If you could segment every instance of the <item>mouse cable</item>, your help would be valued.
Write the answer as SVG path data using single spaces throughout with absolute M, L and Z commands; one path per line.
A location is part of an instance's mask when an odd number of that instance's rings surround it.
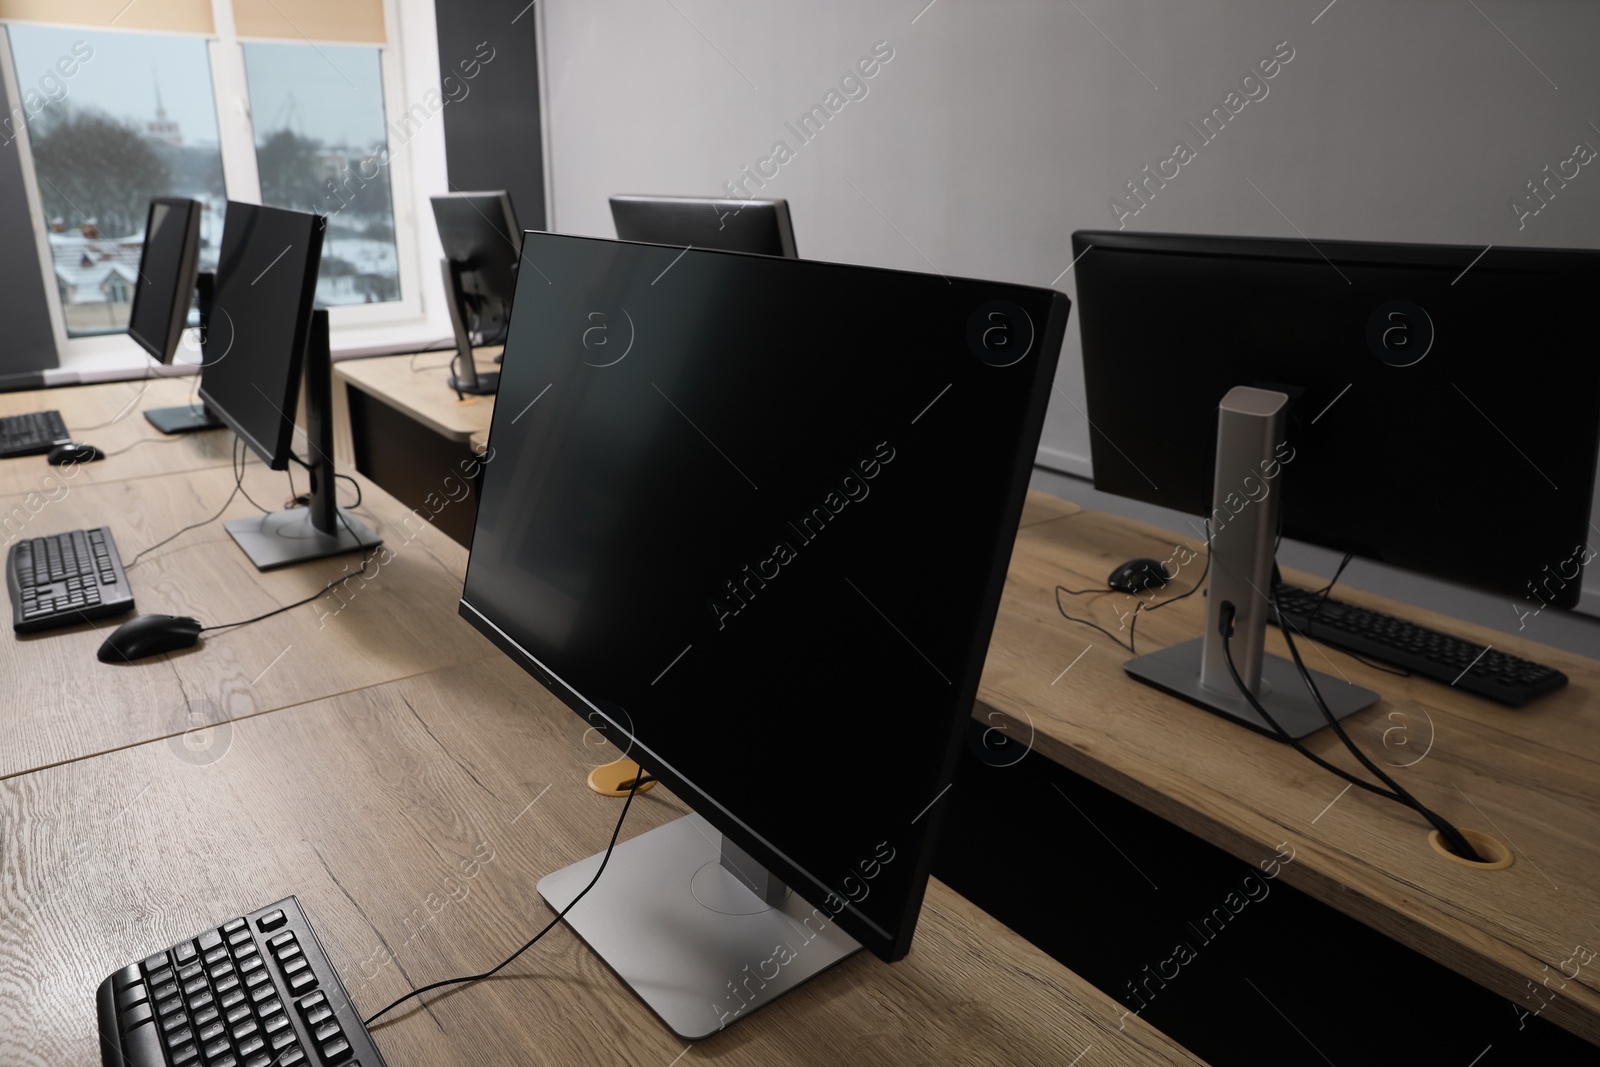
M 1230 674 L 1241 695 L 1281 739 L 1314 763 L 1348 782 L 1369 792 L 1412 809 L 1429 821 L 1459 856 L 1481 862 L 1481 858 L 1455 827 L 1423 805 L 1373 764 L 1350 742 L 1336 719 L 1326 705 L 1301 661 L 1291 635 L 1286 631 L 1285 636 L 1302 677 L 1306 682 L 1324 718 L 1362 763 L 1395 791 L 1381 788 L 1356 776 L 1313 753 L 1288 733 L 1245 685 L 1237 669 L 1231 648 L 1236 608 L 1231 602 L 1224 602 L 1221 607 L 1219 628 L 1223 641 L 1224 658 Z
M 436 981 L 418 988 L 400 997 L 365 1019 L 363 1025 L 370 1027 L 374 1021 L 406 1001 L 443 986 L 474 982 L 489 978 L 509 964 L 556 926 L 566 915 L 595 885 L 608 864 L 633 798 L 641 786 L 656 781 L 647 774 L 642 774 L 634 779 L 606 850 L 592 879 L 546 926 L 500 963 L 483 973 Z
M 143 386 L 118 414 L 103 423 L 87 427 L 79 427 L 73 428 L 72 433 L 90 433 L 117 424 L 128 415 L 147 390 L 148 384 L 152 379 L 156 362 L 147 357 L 145 364 L 145 373 L 138 381 Z
M 1060 594 L 1064 592 L 1073 595 L 1101 592 L 1115 592 L 1108 587 L 1103 590 L 1074 590 L 1058 585 L 1054 588 L 1057 609 L 1064 618 L 1093 628 L 1109 637 L 1121 647 L 1125 648 L 1131 653 L 1137 655 L 1135 646 L 1137 617 L 1142 613 L 1156 610 L 1192 595 L 1204 586 L 1209 572 L 1211 532 L 1208 519 L 1205 520 L 1207 553 L 1202 573 L 1190 589 L 1153 605 L 1147 605 L 1142 599 L 1132 615 L 1129 625 L 1129 641 L 1125 644 L 1113 634 L 1091 621 L 1068 615 L 1061 605 Z M 1162 588 L 1171 582 L 1170 578 L 1163 581 Z
M 131 571 L 148 553 L 165 545 L 185 533 L 217 521 L 241 491 L 242 485 L 236 476 L 234 489 L 215 514 L 207 518 L 183 527 L 171 535 L 140 551 L 124 567 L 124 573 Z
M 248 619 L 222 624 L 215 624 L 202 627 L 200 633 L 239 628 L 273 617 L 312 602 L 328 593 L 341 583 L 351 578 L 368 578 L 367 568 L 375 558 L 379 543 L 366 554 L 356 572 L 331 579 L 320 589 L 314 593 L 299 600 Z M 359 545 L 359 539 L 342 512 L 336 509 L 336 516 Z
M 180 441 L 181 437 L 175 435 L 164 437 L 142 437 L 133 443 L 115 451 L 104 453 L 103 458 L 107 459 L 124 454 L 132 449 L 144 444 L 155 443 L 171 444 Z

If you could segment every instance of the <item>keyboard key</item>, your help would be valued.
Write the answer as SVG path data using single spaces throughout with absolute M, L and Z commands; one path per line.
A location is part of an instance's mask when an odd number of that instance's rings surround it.
M 265 1019 L 283 1012 L 283 1005 L 281 1001 L 274 997 L 259 1003 L 257 1010 L 258 1015 Z
M 222 944 L 222 935 L 219 931 L 211 930 L 201 934 L 197 940 L 198 947 L 201 952 L 205 952 Z
M 203 958 L 205 963 L 208 965 L 216 963 L 222 960 L 229 959 L 230 955 L 226 947 L 219 945 L 205 951 Z
M 123 1029 L 131 1029 L 142 1023 L 151 1022 L 154 1016 L 150 1006 L 147 1002 L 140 1001 L 120 1013 L 120 1021 Z
M 282 971 L 286 976 L 291 977 L 308 968 L 309 964 L 303 956 L 282 963 Z
M 306 996 L 297 1001 L 297 1006 L 303 1015 L 318 1007 L 326 1005 L 327 1001 L 325 994 L 319 991 Z
M 289 944 L 277 952 L 277 957 L 281 965 L 286 965 L 288 961 L 302 955 L 302 951 L 298 944 Z
M 197 1046 L 191 1043 L 172 1050 L 171 1063 L 176 1067 L 184 1067 L 188 1064 L 197 1062 L 198 1050 Z
M 348 1042 L 343 1036 L 339 1036 L 322 1046 L 322 1054 L 325 1060 L 331 1063 L 337 1063 L 349 1056 L 351 1052 L 351 1047 Z
M 224 935 L 243 928 L 247 921 L 242 917 L 237 917 L 223 924 L 220 929 Z
M 342 1035 L 342 1031 L 336 1021 L 331 1021 L 314 1029 L 313 1036 L 319 1044 L 325 1045 L 335 1037 Z
M 324 1003 L 305 1013 L 305 1020 L 308 1027 L 314 1028 L 332 1018 L 335 1013 Z
M 124 1031 L 121 1035 L 121 1042 L 125 1060 L 129 1067 L 165 1067 L 166 1061 L 155 1027 L 147 1024 Z
M 280 1017 L 285 1027 L 275 1031 L 269 1031 L 269 1045 L 274 1052 L 280 1053 L 289 1046 L 295 1043 L 297 1039 L 292 1029 L 288 1027 L 287 1016 Z
M 225 1006 L 225 1018 L 230 1026 L 236 1024 L 242 1020 L 251 1016 L 251 1010 L 248 1004 L 238 1003 L 231 1006 Z
M 226 1026 L 218 1019 L 210 1023 L 202 1028 L 199 1032 L 199 1038 L 204 1043 L 209 1043 L 226 1033 Z
M 271 1056 L 264 1052 L 259 1052 L 243 1062 L 242 1067 L 270 1067 L 272 1060 Z
M 296 938 L 292 931 L 287 931 L 278 934 L 268 940 L 269 948 L 270 946 L 276 954 L 285 946 L 295 943 Z
M 262 917 L 257 923 L 258 928 L 264 932 L 278 928 L 286 922 L 286 918 L 282 909 L 276 909 Z
M 233 990 L 226 993 L 218 993 L 220 1007 L 226 1012 L 245 1001 L 247 995 L 241 990 Z
M 257 1033 L 259 1029 L 258 1023 L 252 1018 L 247 1018 L 233 1027 L 230 1032 L 236 1042 L 241 1042 L 245 1038 Z M 240 1055 L 246 1054 L 241 1044 Z
M 238 1049 L 238 1054 L 245 1057 L 252 1056 L 265 1048 L 265 1040 L 257 1033 L 240 1042 Z
M 119 992 L 131 984 L 141 981 L 141 973 L 138 964 L 132 964 L 117 971 L 112 977 L 114 991 Z
M 142 983 L 125 987 L 122 991 L 115 993 L 115 1003 L 117 1010 L 121 1012 L 134 1005 L 147 1002 L 148 998 L 146 987 Z
M 288 980 L 288 985 L 291 993 L 297 995 L 314 988 L 317 984 L 317 980 L 315 976 L 309 969 L 296 975 Z
M 303 1049 L 296 1044 L 283 1051 L 276 1060 L 278 1067 L 297 1067 L 308 1062 Z
M 248 995 L 250 1002 L 259 1006 L 276 995 L 275 988 L 269 980 L 250 988 Z
M 245 977 L 246 987 L 253 990 L 259 988 L 271 988 L 271 977 L 269 972 L 264 969 L 259 969 Z
M 225 1052 L 229 1051 L 231 1047 L 230 1043 L 226 1037 L 221 1037 L 205 1045 L 203 1051 L 208 1061 L 218 1058 Z
M 181 1029 L 166 1032 L 164 1036 L 169 1048 L 191 1042 L 195 1036 L 192 1028 L 186 1026 Z

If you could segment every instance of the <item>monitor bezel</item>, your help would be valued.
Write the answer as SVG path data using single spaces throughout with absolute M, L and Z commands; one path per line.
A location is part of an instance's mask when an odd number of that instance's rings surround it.
M 648 207 L 661 205 L 684 206 L 702 206 L 711 211 L 723 210 L 737 214 L 753 209 L 757 212 L 771 212 L 781 251 L 778 255 L 783 258 L 798 259 L 791 214 L 787 200 L 782 198 L 748 199 L 711 198 L 633 194 L 618 194 L 609 198 L 613 224 L 619 234 L 617 239 L 639 244 L 660 244 L 664 243 L 622 237 L 623 221 L 617 214 L 618 205 L 638 205 Z M 762 255 L 766 253 L 743 252 L 739 254 Z
M 816 908 L 824 908 L 845 931 L 885 962 L 894 962 L 909 953 L 926 890 L 943 811 L 936 797 L 907 840 L 912 872 L 906 897 L 889 930 L 857 911 L 849 901 L 739 819 L 736 814 L 661 757 L 652 748 L 502 630 L 471 603 L 465 577 L 457 613 L 576 714 L 594 726 L 597 716 L 614 729 L 613 742 L 626 741 L 629 758 L 634 758 L 700 816 L 767 867 Z M 998 539 L 990 565 L 975 632 L 983 636 L 968 649 L 962 690 L 956 696 L 941 763 L 934 780 L 948 788 L 958 765 L 997 617 L 1036 455 L 1035 449 L 1019 448 L 1007 477 L 1004 512 L 996 520 L 1007 533 Z M 1037 444 L 1066 331 L 1071 300 L 1058 290 L 961 278 L 973 284 L 1048 293 L 1049 311 L 1040 332 L 1026 412 L 1017 439 Z M 529 230 L 524 236 L 524 249 L 532 237 L 634 245 L 678 252 L 677 246 L 575 235 L 544 234 Z M 927 277 L 926 273 L 865 266 L 794 260 L 808 265 Z M 698 254 L 770 261 L 777 258 L 754 253 L 696 248 Z M 493 455 L 493 424 L 485 452 Z M 838 911 L 828 907 L 829 898 L 838 902 Z M 512 351 L 509 329 L 506 351 Z
M 316 214 L 229 200 L 222 251 L 226 250 L 227 227 L 243 212 L 249 215 L 275 211 L 312 220 L 307 252 L 309 259 L 303 278 L 302 292 L 296 302 L 295 317 L 285 394 L 278 405 L 277 438 L 270 448 L 254 436 L 228 409 L 207 391 L 206 363 L 203 359 L 199 395 L 203 403 L 234 432 L 273 470 L 286 469 L 290 459 L 305 362 L 306 348 L 310 338 L 316 291 L 327 218 Z M 224 263 L 219 257 L 213 314 L 222 309 Z M 207 346 L 215 331 L 208 329 Z
M 145 234 L 138 270 L 141 278 L 145 277 L 150 251 L 150 237 L 153 217 L 159 205 L 185 212 L 183 243 L 173 304 L 168 308 L 167 337 L 159 343 L 141 334 L 134 325 L 142 291 L 136 283 L 134 301 L 130 308 L 127 335 L 160 364 L 170 365 L 187 324 L 188 311 L 193 300 L 199 273 L 199 235 L 202 206 L 199 201 L 190 198 L 156 197 L 151 199 L 147 212 Z

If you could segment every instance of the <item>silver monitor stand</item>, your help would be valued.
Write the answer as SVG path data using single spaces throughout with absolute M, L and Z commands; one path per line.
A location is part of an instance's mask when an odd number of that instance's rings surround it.
M 466 300 L 460 264 L 445 257 L 441 261 L 447 308 L 450 314 L 457 351 L 457 370 L 449 379 L 449 386 L 462 395 L 492 395 L 498 391 L 499 372 L 479 372 L 476 367 L 470 331 L 467 324 Z
M 1280 502 L 1276 478 L 1286 476 L 1276 450 L 1285 440 L 1286 394 L 1239 385 L 1220 402 L 1205 629 L 1202 637 L 1126 661 L 1124 670 L 1138 680 L 1276 738 L 1277 734 L 1243 697 L 1228 670 L 1220 628 L 1222 604 L 1230 601 L 1236 609 L 1231 650 L 1240 678 L 1288 735 L 1299 740 L 1328 724 L 1291 661 L 1264 652 L 1264 629 L 1273 608 L 1270 599 L 1273 561 Z M 1377 702 L 1379 694 L 1323 672 L 1308 671 L 1336 720 Z
M 698 816 L 691 814 L 617 845 L 602 877 L 566 917 L 566 922 L 675 1033 L 687 1040 L 703 1039 L 855 952 L 861 946 L 835 924 L 829 911 L 806 902 Z M 546 876 L 537 884 L 541 896 L 559 912 L 594 878 L 603 854 L 598 854 Z

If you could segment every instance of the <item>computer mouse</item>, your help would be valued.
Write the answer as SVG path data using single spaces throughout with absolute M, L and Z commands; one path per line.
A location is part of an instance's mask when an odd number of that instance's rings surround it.
M 93 445 L 82 443 L 68 443 L 55 446 L 48 454 L 47 459 L 48 465 L 56 466 L 68 463 L 74 464 L 102 460 L 105 454 Z
M 1141 592 L 1146 589 L 1164 587 L 1171 578 L 1160 561 L 1146 558 L 1138 558 L 1122 564 L 1111 573 L 1107 581 L 1110 588 L 1116 591 L 1134 594 Z
M 161 653 L 192 647 L 198 642 L 202 626 L 195 618 L 160 614 L 140 615 L 121 625 L 103 642 L 98 651 L 98 660 L 107 663 L 120 663 L 136 660 Z

